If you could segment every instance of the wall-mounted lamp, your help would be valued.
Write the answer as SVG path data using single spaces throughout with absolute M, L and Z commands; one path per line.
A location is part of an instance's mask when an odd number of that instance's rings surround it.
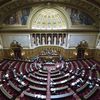
M 9 54 L 12 56 L 14 56 L 14 53 L 12 52 Z
M 22 52 L 21 55 L 24 56 L 25 54 L 25 52 Z
M 74 55 L 77 56 L 77 52 L 73 52 Z
M 88 56 L 88 54 L 89 53 L 85 52 L 85 55 Z

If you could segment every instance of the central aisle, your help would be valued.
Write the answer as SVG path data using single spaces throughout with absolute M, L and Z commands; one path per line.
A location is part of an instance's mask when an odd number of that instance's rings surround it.
M 51 95 L 50 88 L 50 84 L 51 80 L 50 82 L 51 78 L 50 76 L 51 68 L 49 67 L 46 69 L 48 70 L 47 83 L 47 89 L 46 100 L 52 100 L 50 99 Z

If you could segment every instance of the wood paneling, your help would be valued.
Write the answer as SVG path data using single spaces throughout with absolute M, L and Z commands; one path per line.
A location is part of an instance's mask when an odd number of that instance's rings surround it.
M 95 59 L 99 61 L 100 61 L 100 49 L 96 49 L 95 52 Z
M 0 50 L 0 60 L 4 57 L 3 50 Z
M 61 55 L 66 59 L 76 59 L 77 54 L 76 56 L 75 53 L 76 55 L 76 49 L 64 49 L 61 47 L 51 46 L 53 47 L 47 46 L 43 46 L 45 47 L 40 47 L 33 49 L 23 49 L 22 51 L 24 54 L 23 58 L 28 58 L 29 59 L 39 55 L 41 52 L 41 51 L 46 49 L 46 48 L 50 49 L 57 50 L 58 53 L 59 51 L 59 55 Z M 95 50 L 93 49 L 88 49 L 86 52 L 89 54 L 84 57 L 89 58 L 94 57 L 95 53 Z M 4 56 L 7 58 L 11 57 L 10 54 L 12 51 L 10 49 L 6 49 L 5 51 L 4 49 Z M 100 53 L 100 52 L 99 51 L 99 53 Z M 99 56 L 100 58 L 100 55 Z

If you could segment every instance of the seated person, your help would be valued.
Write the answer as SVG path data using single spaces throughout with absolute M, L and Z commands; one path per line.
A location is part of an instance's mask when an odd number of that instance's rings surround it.
M 96 69 L 96 64 L 94 64 L 91 69 L 92 70 Z

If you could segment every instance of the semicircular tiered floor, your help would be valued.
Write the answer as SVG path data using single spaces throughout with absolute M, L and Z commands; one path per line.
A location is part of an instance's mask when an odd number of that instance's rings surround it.
M 2 60 L 0 63 L 0 100 L 9 100 L 7 99 L 14 100 L 82 100 L 86 99 L 91 100 L 100 100 L 100 62 L 98 62 L 92 59 L 85 59 L 81 60 L 77 60 L 69 61 L 64 62 L 64 67 L 61 61 L 61 64 L 62 66 L 58 68 L 55 68 L 55 64 L 40 65 L 42 64 L 40 63 L 26 61 L 12 60 Z

